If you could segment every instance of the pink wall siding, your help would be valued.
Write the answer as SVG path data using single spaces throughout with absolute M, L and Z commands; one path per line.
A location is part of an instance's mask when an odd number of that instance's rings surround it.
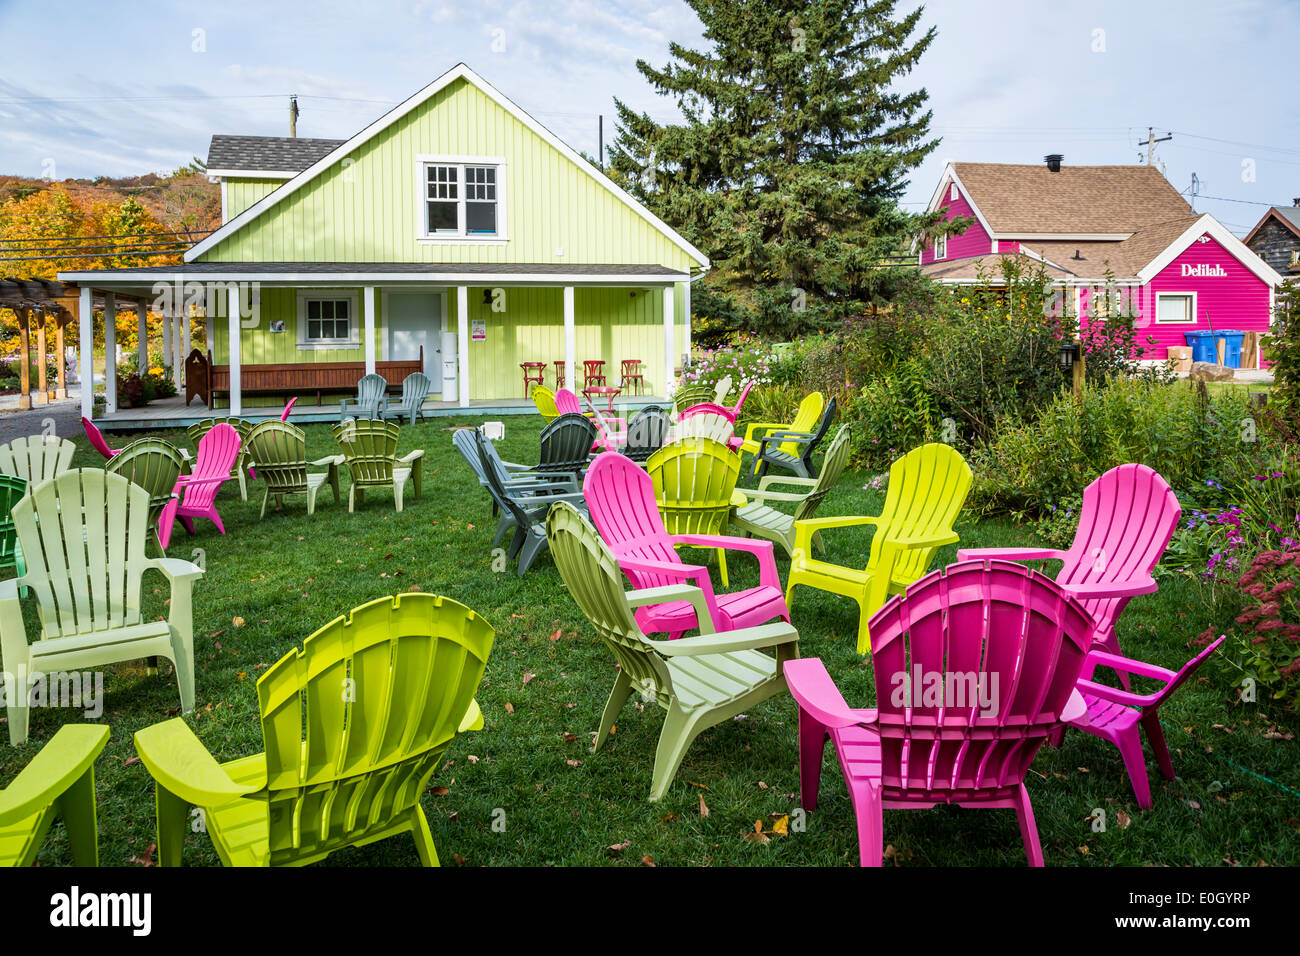
M 1185 332 L 1197 330 L 1267 331 L 1270 320 L 1270 294 L 1268 285 L 1250 271 L 1215 239 L 1206 242 L 1194 242 L 1147 284 L 1134 292 L 1138 337 L 1143 343 L 1149 336 L 1157 341 L 1146 358 L 1164 359 L 1168 346 L 1186 346 Z M 1183 324 L 1156 323 L 1156 293 L 1163 292 L 1196 292 L 1196 322 Z M 1222 269 L 1222 275 L 1183 275 L 1184 266 L 1191 269 L 1205 265 L 1211 273 Z M 1081 313 L 1085 318 L 1089 311 L 1090 292 L 1085 287 L 1081 294 Z
M 986 254 L 992 251 L 992 239 L 976 218 L 961 236 L 950 236 L 947 241 L 946 259 L 950 260 Z M 946 202 L 945 218 L 949 220 L 960 217 L 974 217 L 973 209 L 964 194 L 960 194 L 957 200 L 949 201 L 948 186 L 942 199 Z M 933 245 L 928 243 L 922 254 L 922 264 L 927 264 L 935 261 Z

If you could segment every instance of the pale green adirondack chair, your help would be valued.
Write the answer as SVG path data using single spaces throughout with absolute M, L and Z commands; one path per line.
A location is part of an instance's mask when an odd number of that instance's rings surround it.
M 31 866 L 54 819 L 62 818 L 74 865 L 97 867 L 98 857 L 94 764 L 109 739 L 109 728 L 102 725 L 64 725 L 0 794 L 0 866 L 15 867 Z
M 364 503 L 364 491 L 369 488 L 386 488 L 393 490 L 396 512 L 403 511 L 403 496 L 405 484 L 409 479 L 413 482 L 416 498 L 420 497 L 422 490 L 422 461 L 424 450 L 417 449 L 400 458 L 396 454 L 400 427 L 395 423 L 372 419 L 348 420 L 333 427 L 333 434 L 343 452 L 343 460 L 351 475 L 349 499 L 349 512 L 353 512 L 357 503 Z
M 12 475 L 0 474 L 0 569 L 13 568 L 20 577 L 25 570 L 12 517 L 12 508 L 27 494 L 28 482 L 24 479 Z
M 223 864 L 239 866 L 305 865 L 346 846 L 362 846 L 406 831 L 412 833 L 420 859 L 427 867 L 439 864 L 431 833 L 419 801 L 433 770 L 458 733 L 481 729 L 484 721 L 474 698 L 494 639 L 493 628 L 475 612 L 448 597 L 409 593 L 372 601 L 325 625 L 266 671 L 256 684 L 265 752 L 219 764 L 183 719 L 171 719 L 135 733 L 136 752 L 156 782 L 157 845 L 160 866 L 179 866 L 193 806 L 201 809 L 206 829 Z
M 77 469 L 36 485 L 12 511 L 26 566 L 25 575 L 0 583 L 0 669 L 9 674 L 32 676 L 94 668 L 130 660 L 164 656 L 174 663 L 183 713 L 194 707 L 193 638 L 191 604 L 193 582 L 204 572 L 186 560 L 146 557 L 146 542 L 157 523 L 150 520 L 149 492 L 119 475 L 96 469 Z M 142 577 L 150 569 L 161 573 L 171 582 L 167 620 L 143 620 L 141 609 Z M 16 746 L 26 740 L 29 714 L 26 693 L 6 695 L 10 742 Z M 29 645 L 19 593 L 22 587 L 34 595 L 40 628 L 40 638 Z
M 569 592 L 615 656 L 620 669 L 597 731 L 593 750 L 599 749 L 629 697 L 635 692 L 648 703 L 654 701 L 667 712 L 658 745 L 649 800 L 659 801 L 670 785 L 690 744 L 700 732 L 727 720 L 786 690 L 781 664 L 798 656 L 798 632 L 785 622 L 715 634 L 701 589 L 683 584 L 627 591 L 617 561 L 594 527 L 569 502 L 559 502 L 551 507 L 547 523 L 551 552 Z M 693 603 L 702 634 L 696 637 L 658 641 L 647 638 L 636 623 L 634 608 L 679 600 Z
M 174 496 L 177 478 L 185 469 L 185 461 L 179 449 L 164 439 L 151 437 L 131 441 L 105 463 L 105 471 L 122 476 L 149 492 L 150 500 L 150 525 L 160 553 L 164 553 L 157 535 L 158 520 L 163 509 Z
M 279 508 L 285 496 L 303 494 L 307 495 L 307 513 L 313 515 L 318 491 L 327 483 L 333 488 L 336 505 L 340 499 L 338 467 L 343 461 L 343 455 L 330 456 L 309 462 L 306 457 L 306 444 L 304 431 L 291 423 L 275 420 L 259 422 L 250 430 L 247 443 L 249 462 L 266 486 L 260 516 L 264 518 L 268 501 L 273 495 Z M 326 472 L 311 472 L 307 468 L 326 466 Z
M 771 541 L 781 546 L 789 556 L 793 556 L 796 538 L 795 521 L 811 518 L 839 478 L 848 460 L 850 451 L 850 426 L 842 425 L 826 450 L 820 474 L 817 478 L 766 476 L 761 479 L 758 490 L 745 489 L 743 493 L 750 503 L 734 510 L 730 522 L 733 527 L 751 536 Z M 768 502 L 797 504 L 795 512 L 791 515 L 772 507 Z M 812 538 L 815 548 L 822 553 L 825 549 L 819 533 Z M 804 489 L 800 491 L 774 490 L 775 486 Z
M 19 438 L 0 446 L 0 474 L 7 474 L 25 479 L 30 486 L 54 477 L 69 470 L 77 447 L 73 442 L 50 435 L 34 435 Z
M 236 431 L 241 441 L 240 453 L 230 474 L 237 480 L 242 501 L 248 501 L 246 477 L 248 467 L 247 437 L 255 423 L 245 419 L 236 417 L 215 417 L 195 423 L 187 428 L 187 434 L 196 449 L 200 441 L 215 425 L 223 423 L 231 425 Z M 182 450 L 182 454 L 188 459 L 188 453 Z

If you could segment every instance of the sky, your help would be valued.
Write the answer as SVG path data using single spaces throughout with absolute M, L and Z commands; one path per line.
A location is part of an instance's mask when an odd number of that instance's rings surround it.
M 598 117 L 605 116 L 606 143 L 612 138 L 614 96 L 663 120 L 674 116 L 673 104 L 655 96 L 634 66 L 637 59 L 666 64 L 669 42 L 701 47 L 701 24 L 682 0 L 444 0 L 159 2 L 0 0 L 0 35 L 7 39 L 0 67 L 0 173 L 53 178 L 132 175 L 175 168 L 205 153 L 212 133 L 288 135 L 288 94 L 299 95 L 298 135 L 345 139 L 460 61 L 467 64 L 575 148 L 596 154 Z M 926 87 L 940 146 L 912 175 L 904 200 L 915 210 L 927 204 L 947 160 L 1038 163 L 1046 153 L 1063 153 L 1067 164 L 1138 163 L 1149 126 L 1173 139 L 1158 144 L 1155 155 L 1172 184 L 1189 195 L 1197 177 L 1196 211 L 1211 213 L 1238 235 L 1244 235 L 1270 206 L 1300 197 L 1300 0 L 1093 0 L 930 0 L 922 22 L 939 30 L 935 43 L 900 88 Z

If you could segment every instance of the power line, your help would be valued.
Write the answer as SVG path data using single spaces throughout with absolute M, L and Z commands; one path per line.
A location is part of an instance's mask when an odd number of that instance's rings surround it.
M 65 240 L 131 239 L 144 238 L 169 237 L 187 235 L 209 234 L 215 230 L 196 229 L 192 230 L 179 230 L 151 233 L 127 233 L 77 236 L 60 236 L 16 237 L 0 236 L 0 243 L 31 242 L 61 242 Z
M 117 251 L 128 251 L 138 249 L 178 248 L 183 250 L 188 248 L 191 244 L 183 240 L 174 240 L 169 242 L 151 243 L 136 245 L 119 245 L 115 244 L 78 246 L 74 245 L 58 245 L 42 247 L 0 248 L 0 252 L 49 253 L 86 253 L 85 257 L 92 258 L 98 255 L 112 255 Z M 0 240 L 1 247 L 4 240 Z M 105 252 L 100 250 L 110 250 Z
M 128 250 L 117 254 L 108 253 L 95 255 L 61 255 L 37 256 L 0 257 L 0 262 L 19 261 L 51 261 L 84 259 L 117 258 L 129 258 L 133 257 L 144 258 L 179 255 L 185 251 L 182 247 L 168 251 L 133 253 Z

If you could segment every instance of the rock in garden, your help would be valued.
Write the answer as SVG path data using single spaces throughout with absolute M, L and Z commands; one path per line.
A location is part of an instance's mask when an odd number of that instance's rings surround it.
M 1191 367 L 1190 376 L 1191 380 L 1211 382 L 1230 381 L 1234 378 L 1234 369 L 1225 366 L 1204 362 L 1194 362 Z

